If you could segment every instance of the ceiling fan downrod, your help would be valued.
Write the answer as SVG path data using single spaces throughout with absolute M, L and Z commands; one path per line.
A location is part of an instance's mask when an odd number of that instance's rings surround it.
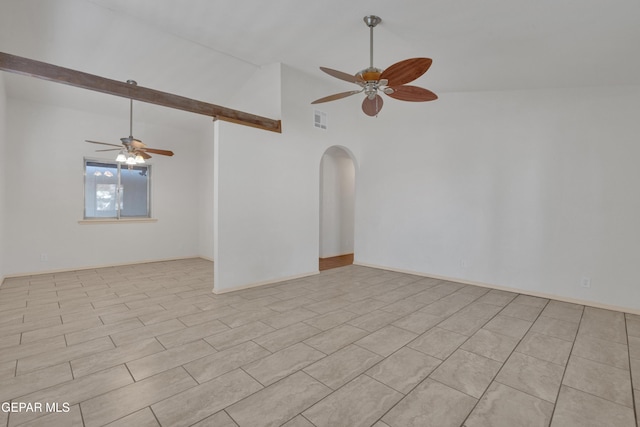
M 366 24 L 370 29 L 370 68 L 373 68 L 373 31 L 374 27 L 378 25 L 382 21 L 380 17 L 373 15 L 369 15 L 362 18 Z

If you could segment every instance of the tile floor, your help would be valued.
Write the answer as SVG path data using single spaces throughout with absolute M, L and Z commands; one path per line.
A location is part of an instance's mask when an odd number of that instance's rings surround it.
M 288 427 L 515 426 L 638 426 L 635 413 L 640 401 L 640 316 L 358 266 L 343 267 L 302 279 L 221 295 L 212 294 L 212 263 L 199 259 L 50 274 L 8 279 L 0 289 L 0 402 L 42 404 L 42 411 L 0 411 L 0 426 L 284 426 Z

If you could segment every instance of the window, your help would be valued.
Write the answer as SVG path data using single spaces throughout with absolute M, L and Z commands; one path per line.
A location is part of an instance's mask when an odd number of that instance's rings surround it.
M 84 166 L 85 174 L 84 219 L 91 219 L 150 218 L 150 165 L 144 165 L 127 166 L 116 162 L 84 160 Z

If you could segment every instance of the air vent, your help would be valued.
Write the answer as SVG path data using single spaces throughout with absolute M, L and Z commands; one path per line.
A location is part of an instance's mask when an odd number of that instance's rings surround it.
M 327 128 L 327 113 L 318 110 L 314 110 L 314 126 L 321 129 L 326 130 Z

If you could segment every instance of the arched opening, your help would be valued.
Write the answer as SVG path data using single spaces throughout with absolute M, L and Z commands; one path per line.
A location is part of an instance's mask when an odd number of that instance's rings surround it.
M 320 208 L 319 269 L 324 270 L 352 264 L 354 251 L 355 193 L 355 176 L 356 170 L 353 156 L 345 148 L 334 146 L 327 149 L 322 157 L 320 167 Z

